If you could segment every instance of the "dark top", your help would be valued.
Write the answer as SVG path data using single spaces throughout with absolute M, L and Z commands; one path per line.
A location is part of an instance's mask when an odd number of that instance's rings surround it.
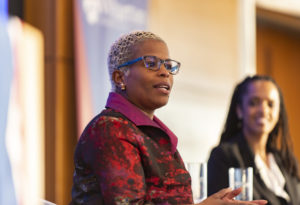
M 108 108 L 103 111 L 90 122 L 82 134 L 76 148 L 74 160 L 75 164 L 74 182 L 72 192 L 72 200 L 71 204 L 185 204 L 192 203 L 191 183 L 191 179 L 177 150 L 176 151 L 177 138 L 165 125 L 156 118 L 153 121 L 145 115 L 123 97 L 115 93 L 111 93 L 109 98 L 107 107 L 114 107 L 114 109 Z M 134 112 L 141 117 L 132 114 L 132 109 L 136 109 Z M 131 119 L 130 121 L 124 113 L 128 115 Z M 169 135 L 174 135 L 172 139 Z M 145 117 L 143 121 L 143 114 Z
M 280 205 L 289 204 L 282 198 L 277 196 L 267 187 L 262 179 L 256 166 L 254 160 L 254 154 L 245 139 L 241 133 L 228 142 L 222 143 L 218 146 L 213 149 L 210 155 L 208 162 L 208 195 L 212 194 L 223 188 L 229 187 L 228 172 L 229 167 L 239 167 L 244 168 L 249 167 L 253 167 L 253 199 L 264 199 L 269 201 L 268 205 Z M 300 205 L 300 198 L 299 180 L 295 177 L 291 176 L 283 166 L 281 158 L 278 152 L 273 152 L 276 162 L 280 169 L 285 179 L 286 183 L 285 188 L 291 199 L 289 205 Z

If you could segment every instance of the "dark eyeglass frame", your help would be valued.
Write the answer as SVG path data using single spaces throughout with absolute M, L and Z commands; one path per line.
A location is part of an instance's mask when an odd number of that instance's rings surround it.
M 135 59 L 129 61 L 118 66 L 117 69 L 131 65 L 141 60 L 143 60 L 145 67 L 150 70 L 158 71 L 160 68 L 163 63 L 165 67 L 169 72 L 170 74 L 175 75 L 178 73 L 181 63 L 177 61 L 170 59 L 166 59 L 164 60 L 159 58 L 155 56 L 142 56 Z M 147 65 L 146 58 L 150 58 L 149 57 L 155 58 L 155 59 L 159 60 L 157 64 L 157 67 L 148 67 Z M 168 66 L 164 63 L 168 63 L 166 62 L 173 62 L 177 63 L 176 67 L 177 67 L 175 72 L 170 71 L 175 67 L 173 67 L 170 69 L 168 69 Z

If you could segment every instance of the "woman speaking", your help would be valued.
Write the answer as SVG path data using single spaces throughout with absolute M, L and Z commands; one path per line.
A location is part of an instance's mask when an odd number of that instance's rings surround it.
M 111 47 L 108 58 L 108 67 L 111 80 L 112 90 L 107 100 L 106 108 L 89 123 L 82 134 L 75 151 L 75 170 L 71 204 L 192 204 L 191 178 L 177 150 L 177 138 L 171 130 L 154 115 L 155 110 L 167 104 L 173 85 L 173 76 L 179 72 L 180 62 L 170 59 L 167 45 L 161 38 L 151 32 L 137 31 L 125 35 L 119 38 Z M 266 201 L 241 202 L 233 200 L 234 196 L 238 194 L 241 190 L 224 189 L 205 200 L 200 204 L 265 204 Z

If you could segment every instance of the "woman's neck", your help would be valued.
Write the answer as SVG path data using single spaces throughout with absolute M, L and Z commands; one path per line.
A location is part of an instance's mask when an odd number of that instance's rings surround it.
M 137 106 L 138 109 L 146 115 L 152 120 L 153 120 L 154 115 L 154 111 L 150 112 L 149 110 L 149 112 L 145 111 Z
M 152 120 L 153 120 L 154 114 L 154 110 L 147 110 L 140 107 L 130 100 L 127 94 L 125 93 L 127 92 L 117 91 L 116 92 L 121 95 L 125 98 L 135 106 L 142 112 Z
M 255 135 L 245 132 L 244 131 L 244 135 L 246 139 L 246 140 L 254 153 L 254 155 L 258 155 L 257 154 L 260 156 L 267 166 L 269 166 L 267 154 L 267 148 L 266 150 L 267 144 L 268 136 L 267 134 L 261 135 Z

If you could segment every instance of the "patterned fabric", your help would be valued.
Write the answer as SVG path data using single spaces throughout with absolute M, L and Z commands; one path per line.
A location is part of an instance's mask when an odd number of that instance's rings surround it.
M 106 106 L 106 108 L 112 108 L 110 109 L 116 110 L 125 116 L 129 120 L 134 123 L 137 127 L 148 126 L 156 127 L 161 129 L 169 136 L 172 148 L 171 147 L 173 155 L 176 151 L 178 140 L 175 134 L 155 116 L 154 115 L 153 120 L 152 120 L 142 112 L 134 105 L 121 95 L 117 93 L 113 92 L 112 91 L 109 95 Z
M 193 203 L 191 187 L 191 179 L 178 152 L 172 153 L 170 138 L 165 131 L 157 127 L 151 126 L 137 126 L 122 114 L 110 108 L 108 108 L 92 120 L 83 133 L 78 143 L 75 153 L 75 166 L 74 183 L 72 193 L 72 204 L 189 204 Z

